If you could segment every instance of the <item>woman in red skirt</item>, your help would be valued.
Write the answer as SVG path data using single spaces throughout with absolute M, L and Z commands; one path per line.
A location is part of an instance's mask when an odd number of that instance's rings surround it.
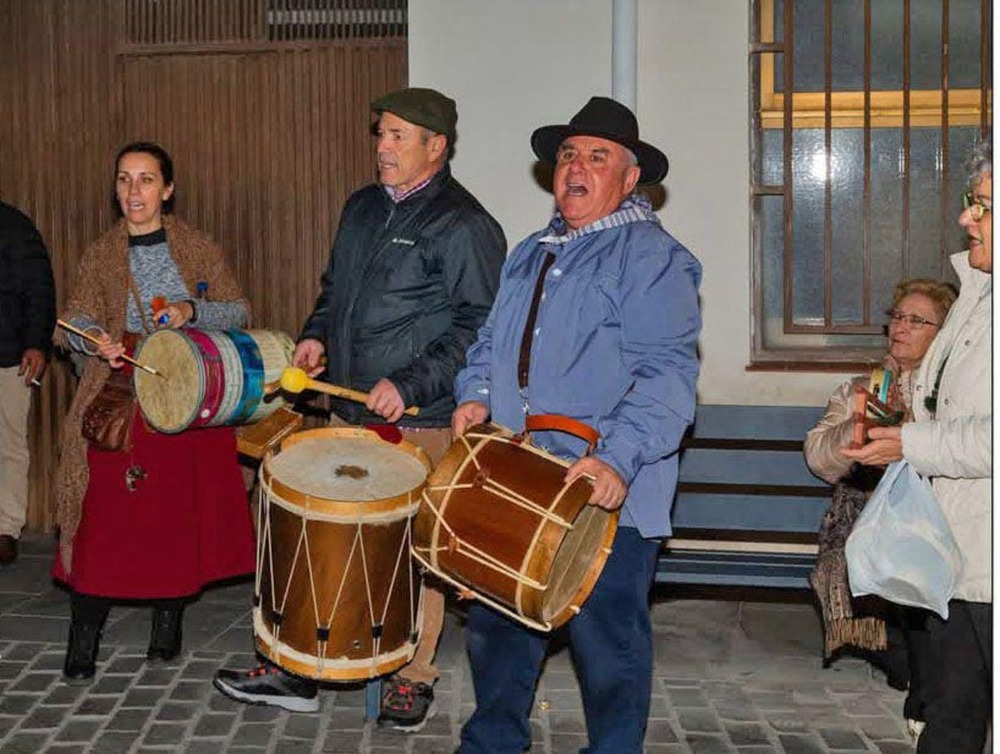
M 120 359 L 137 339 L 159 328 L 223 329 L 246 326 L 250 307 L 228 267 L 223 252 L 206 236 L 170 216 L 174 190 L 173 165 L 167 152 L 153 143 L 133 143 L 120 150 L 115 163 L 115 194 L 122 219 L 83 253 L 73 292 L 62 317 L 98 342 L 58 331 L 55 343 L 69 349 L 82 375 L 64 427 L 56 489 L 60 547 L 52 575 L 72 588 L 72 619 L 63 676 L 69 680 L 85 680 L 94 676 L 100 633 L 114 599 L 144 599 L 153 604 L 152 632 L 147 657 L 150 662 L 168 662 L 180 654 L 183 602 L 209 582 L 254 572 L 254 553 L 251 520 L 233 430 L 224 426 L 164 435 L 148 427 L 137 410 L 133 415 L 130 437 L 115 450 L 103 449 L 83 435 L 95 425 L 86 410 L 105 401 L 102 391 L 112 374 L 130 368 Z

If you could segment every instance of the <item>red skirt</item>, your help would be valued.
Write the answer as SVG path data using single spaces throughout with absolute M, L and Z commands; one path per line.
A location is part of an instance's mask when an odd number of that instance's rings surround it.
M 255 572 L 255 554 L 250 509 L 237 454 L 234 430 L 227 427 L 190 430 L 172 436 L 148 429 L 137 411 L 133 427 L 133 446 L 130 452 L 107 452 L 88 448 L 89 484 L 82 506 L 82 519 L 73 543 L 72 574 L 66 574 L 57 556 L 52 575 L 82 593 L 117 598 L 172 598 L 196 594 L 206 583 Z M 145 471 L 145 478 L 136 482 L 134 492 L 126 487 L 126 471 L 134 465 Z

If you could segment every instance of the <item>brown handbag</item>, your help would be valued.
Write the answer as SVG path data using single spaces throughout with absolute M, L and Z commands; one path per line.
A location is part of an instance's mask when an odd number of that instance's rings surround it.
M 98 393 L 83 414 L 81 431 L 84 438 L 95 447 L 104 451 L 130 451 L 132 446 L 131 433 L 137 405 L 137 400 L 133 384 L 131 367 L 125 365 L 121 369 L 113 370 Z M 129 288 L 147 331 L 152 329 L 148 326 L 135 283 L 129 271 Z M 126 331 L 121 339 L 128 353 L 133 351 L 138 341 L 138 336 Z
M 82 419 L 82 435 L 96 448 L 106 451 L 127 451 L 131 449 L 131 433 L 136 407 L 136 399 L 130 375 L 123 369 L 111 373 L 99 392 L 84 412 Z

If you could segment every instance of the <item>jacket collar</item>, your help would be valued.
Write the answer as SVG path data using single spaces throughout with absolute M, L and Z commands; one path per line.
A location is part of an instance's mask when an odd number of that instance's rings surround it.
M 951 255 L 950 261 L 959 278 L 962 291 L 968 290 L 976 293 L 975 299 L 981 298 L 985 294 L 990 294 L 992 287 L 992 275 L 981 270 L 971 267 L 968 260 L 970 252 L 965 251 Z
M 382 193 L 389 204 L 394 204 L 398 207 L 408 207 L 431 198 L 439 193 L 451 177 L 450 165 L 446 162 L 443 167 L 428 180 L 424 185 L 408 194 L 402 199 L 398 201 L 394 200 L 388 188 L 380 185 Z

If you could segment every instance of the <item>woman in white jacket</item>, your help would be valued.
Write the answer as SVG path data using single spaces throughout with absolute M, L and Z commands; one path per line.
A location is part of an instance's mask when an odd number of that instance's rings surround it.
M 992 640 L 991 442 L 992 422 L 991 361 L 992 227 L 992 154 L 989 140 L 978 146 L 973 158 L 973 178 L 959 222 L 968 234 L 968 250 L 950 258 L 961 282 L 960 296 L 921 364 L 914 386 L 914 421 L 895 428 L 873 428 L 869 433 L 870 442 L 858 451 L 844 450 L 844 455 L 870 466 L 906 458 L 920 474 L 931 478 L 934 492 L 963 554 L 965 563 L 945 621 L 931 615 L 928 628 L 937 667 L 924 682 L 926 726 L 919 740 L 918 753 L 977 754 L 983 750 L 991 710 Z

